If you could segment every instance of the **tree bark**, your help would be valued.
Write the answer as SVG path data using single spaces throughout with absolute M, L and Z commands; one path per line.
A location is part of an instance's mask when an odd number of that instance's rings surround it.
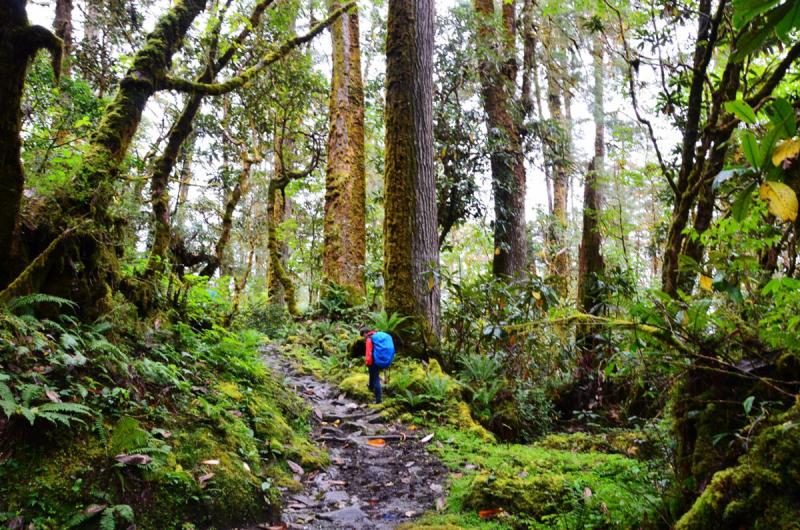
M 554 21 L 548 20 L 546 36 L 548 46 L 546 56 L 547 92 L 548 109 L 553 130 L 545 150 L 546 164 L 551 167 L 551 175 L 553 187 L 553 200 L 551 214 L 551 223 L 548 231 L 550 252 L 550 274 L 556 281 L 556 285 L 562 296 L 566 296 L 569 288 L 570 268 L 570 258 L 566 243 L 567 216 L 569 177 L 569 163 L 570 157 L 568 136 L 569 130 L 564 116 L 563 105 L 564 98 L 563 87 L 562 65 L 557 64 L 556 56 L 561 49 L 558 33 L 560 30 L 554 26 Z
M 429 349 L 438 347 L 440 332 L 440 290 L 438 274 L 439 262 L 436 219 L 436 192 L 433 168 L 432 97 L 433 88 L 432 67 L 434 24 L 434 0 L 389 0 L 386 52 L 386 123 L 384 257 L 385 303 L 387 312 L 396 312 L 413 317 L 421 332 L 422 343 L 417 353 L 424 354 Z
M 601 251 L 602 239 L 598 217 L 602 207 L 601 179 L 604 172 L 605 157 L 604 112 L 604 91 L 603 44 L 600 34 L 595 34 L 593 50 L 594 87 L 593 93 L 595 130 L 594 155 L 589 165 L 584 184 L 584 196 L 582 237 L 579 254 L 578 290 L 577 299 L 579 311 L 595 315 L 601 314 L 598 308 L 601 301 L 596 289 L 598 277 L 604 270 L 604 263 Z M 599 391 L 598 367 L 601 341 L 597 338 L 601 330 L 598 326 L 587 323 L 580 323 L 577 328 L 576 339 L 580 357 L 577 366 L 576 390 L 578 398 L 574 404 L 574 410 L 582 410 L 588 407 Z
M 357 10 L 341 16 L 332 26 L 333 64 L 330 101 L 330 132 L 328 142 L 328 163 L 326 177 L 323 266 L 324 282 L 337 284 L 348 289 L 355 299 L 363 299 L 366 293 L 365 279 L 366 239 L 365 203 L 366 199 L 364 135 L 364 95 L 362 81 L 359 39 L 359 16 Z M 342 3 L 338 0 L 333 0 L 330 7 L 335 10 Z
M 53 26 L 55 34 L 63 41 L 63 48 L 62 74 L 67 77 L 70 75 L 73 43 L 73 24 L 72 20 L 73 0 L 56 0 L 55 15 Z
M 526 242 L 525 205 L 526 178 L 520 133 L 512 113 L 517 73 L 517 65 L 515 57 L 515 38 L 516 26 L 515 7 L 513 2 L 503 2 L 502 19 L 504 32 L 501 37 L 503 61 L 501 65 L 491 58 L 482 59 L 480 66 L 481 92 L 490 137 L 492 181 L 495 208 L 493 274 L 500 277 L 513 277 L 525 274 L 527 258 Z M 488 21 L 496 16 L 494 0 L 473 0 L 474 11 L 483 19 L 477 34 L 481 42 L 488 46 L 496 38 Z
M 0 257 L 0 287 L 4 287 L 13 280 L 13 275 L 19 266 L 19 257 L 15 242 L 25 182 L 25 176 L 20 157 L 21 151 L 21 104 L 27 70 L 31 60 L 40 49 L 46 49 L 51 53 L 56 77 L 60 74 L 60 65 L 62 50 L 61 40 L 43 27 L 29 25 L 24 2 L 7 1 L 0 4 L 0 86 L 0 163 Z

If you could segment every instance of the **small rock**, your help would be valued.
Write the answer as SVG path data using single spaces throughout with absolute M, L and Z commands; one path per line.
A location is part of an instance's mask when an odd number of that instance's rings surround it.
M 324 520 L 330 521 L 338 525 L 353 524 L 367 519 L 367 514 L 355 506 L 348 507 L 333 511 L 319 514 L 318 517 Z

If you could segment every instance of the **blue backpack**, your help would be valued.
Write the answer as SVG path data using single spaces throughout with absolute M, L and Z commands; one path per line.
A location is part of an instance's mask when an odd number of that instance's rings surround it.
M 384 369 L 389 367 L 393 361 L 395 353 L 395 347 L 393 339 L 388 333 L 382 332 L 375 332 L 371 337 L 373 344 L 373 363 L 379 368 Z

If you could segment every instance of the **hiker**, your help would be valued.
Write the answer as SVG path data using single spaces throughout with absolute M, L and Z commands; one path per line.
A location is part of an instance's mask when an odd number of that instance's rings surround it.
M 363 326 L 360 331 L 362 338 L 354 344 L 353 351 L 360 356 L 363 347 L 363 353 L 369 372 L 369 378 L 368 389 L 374 393 L 375 397 L 375 403 L 381 403 L 382 399 L 382 393 L 380 377 L 380 371 L 389 367 L 394 359 L 395 351 L 395 345 L 392 336 L 388 333 L 380 331 L 375 331 Z

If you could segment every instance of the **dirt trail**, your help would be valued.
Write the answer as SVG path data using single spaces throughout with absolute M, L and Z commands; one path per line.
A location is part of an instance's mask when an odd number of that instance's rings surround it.
M 300 373 L 290 366 L 290 361 L 281 355 L 279 347 L 271 345 L 265 349 L 265 362 L 277 373 L 283 375 L 287 384 L 306 400 L 311 408 L 312 436 L 318 445 L 327 449 L 332 464 L 322 471 L 297 473 L 304 487 L 302 494 L 285 494 L 282 521 L 290 529 L 390 529 L 434 507 L 443 497 L 447 472 L 440 462 L 425 450 L 427 432 L 407 430 L 397 424 L 385 423 L 382 417 L 368 406 L 349 399 L 330 384 Z M 376 438 L 384 439 L 385 445 L 377 448 L 367 442 Z M 253 528 L 269 528 L 268 524 Z

